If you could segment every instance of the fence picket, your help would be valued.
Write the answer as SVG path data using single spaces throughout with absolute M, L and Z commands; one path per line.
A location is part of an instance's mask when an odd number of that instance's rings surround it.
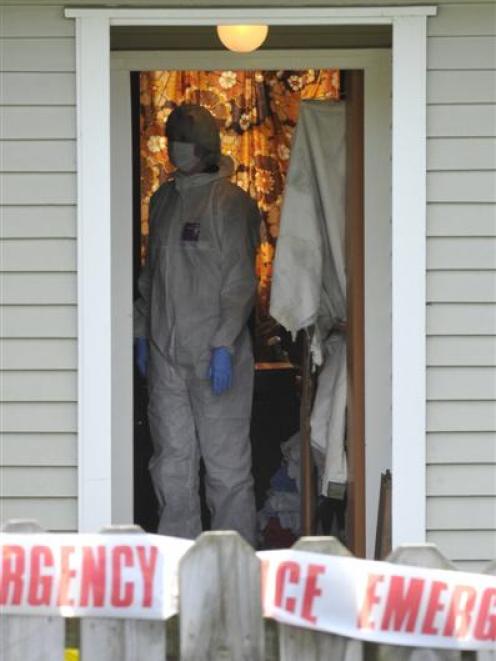
M 0 661 L 59 661 L 63 661 L 64 654 L 65 624 L 63 617 L 53 616 L 30 616 L 4 615 L 0 614 Z M 1 530 L 5 533 L 41 533 L 45 531 L 34 521 L 27 520 L 11 520 Z
M 463 652 L 455 650 L 429 649 L 387 645 L 378 645 L 366 644 L 366 659 L 372 661 L 475 661 L 475 655 L 470 652 Z M 455 570 L 456 566 L 444 556 L 434 544 L 413 544 L 411 545 L 401 545 L 390 554 L 385 560 L 394 564 L 398 564 L 437 569 Z
M 81 620 L 81 661 L 116 661 L 136 661 L 145 657 L 147 661 L 164 661 L 166 655 L 165 638 L 165 622 L 130 620 L 123 620 L 108 618 L 89 618 Z
M 204 532 L 192 548 L 183 557 L 180 564 L 180 639 L 181 661 L 264 661 L 264 627 L 262 615 L 260 589 L 260 563 L 253 550 L 236 532 Z
M 163 661 L 166 657 L 166 627 L 164 621 L 151 621 L 127 619 L 105 618 L 82 618 L 81 623 L 81 661 L 116 661 L 135 661 L 144 657 L 148 661 Z M 143 529 L 138 526 L 122 526 L 116 525 L 105 528 L 100 532 L 108 534 L 144 534 Z
M 331 659 L 335 661 L 362 661 L 362 643 L 358 641 L 339 636 L 286 625 L 279 625 L 279 639 L 280 661 L 327 661 Z M 347 548 L 337 539 L 333 537 L 302 537 L 291 547 L 297 550 L 329 555 L 352 556 Z

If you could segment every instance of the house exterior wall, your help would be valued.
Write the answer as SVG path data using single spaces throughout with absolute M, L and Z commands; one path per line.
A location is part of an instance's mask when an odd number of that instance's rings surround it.
M 0 17 L 2 97 L 1 136 L 1 303 L 1 373 L 0 518 L 34 517 L 50 530 L 73 530 L 77 527 L 76 348 L 75 70 L 74 23 L 63 18 L 63 8 L 41 0 L 31 5 L 4 1 Z M 428 22 L 428 116 L 427 427 L 427 536 L 451 558 L 467 569 L 477 569 L 496 554 L 496 152 L 496 6 L 493 2 L 439 2 L 439 15 Z M 272 5 L 350 5 L 345 2 L 268 2 Z M 134 2 L 124 4 L 154 6 L 164 1 Z M 426 4 L 384 1 L 367 4 Z M 209 7 L 209 3 L 196 1 L 182 4 Z
M 63 19 L 62 7 L 24 6 L 1 6 L 0 24 L 1 112 L 0 124 L 1 214 L 0 283 L 2 308 L 0 313 L 1 391 L 0 418 L 1 431 L 0 452 L 0 518 L 26 517 L 38 519 L 42 525 L 51 530 L 72 530 L 76 529 L 77 463 L 76 414 L 77 354 L 76 329 L 76 165 L 75 56 L 74 23 Z
M 427 538 L 468 569 L 478 569 L 496 552 L 496 205 L 496 3 L 440 6 L 438 17 L 430 19 L 428 25 L 428 190 L 427 231 L 428 235 L 427 310 Z

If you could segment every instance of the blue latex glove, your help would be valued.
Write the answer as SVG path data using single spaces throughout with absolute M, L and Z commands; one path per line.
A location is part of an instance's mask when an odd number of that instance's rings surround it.
M 149 355 L 148 339 L 141 337 L 135 339 L 136 362 L 140 375 L 145 379 L 147 375 Z
M 228 390 L 232 386 L 233 365 L 232 356 L 228 349 L 224 347 L 220 347 L 213 349 L 208 373 L 208 377 L 211 381 L 212 387 L 214 394 L 219 395 Z

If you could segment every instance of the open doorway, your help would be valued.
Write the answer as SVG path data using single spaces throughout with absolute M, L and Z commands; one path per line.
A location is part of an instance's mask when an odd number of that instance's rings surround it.
M 391 64 L 390 51 L 386 49 L 348 51 L 310 51 L 306 50 L 261 52 L 251 55 L 249 69 L 276 70 L 288 66 L 294 67 L 337 68 L 342 71 L 361 70 L 364 78 L 364 260 L 365 418 L 365 503 L 366 553 L 373 557 L 375 537 L 380 476 L 391 464 L 391 196 Z M 112 469 L 112 508 L 114 521 L 130 521 L 134 515 L 133 489 L 133 418 L 131 342 L 133 253 L 132 239 L 132 169 L 130 73 L 139 68 L 144 71 L 169 71 L 171 62 L 176 70 L 198 70 L 200 65 L 212 70 L 241 70 L 246 68 L 245 58 L 224 52 L 209 53 L 180 51 L 140 52 L 122 50 L 112 54 L 111 70 L 112 196 L 112 329 L 113 398 Z
M 259 514 L 259 543 L 264 547 L 288 546 L 304 531 L 339 535 L 359 556 L 365 553 L 365 509 L 364 238 L 363 205 L 363 76 L 361 72 L 310 69 L 269 71 L 178 71 L 132 73 L 131 94 L 133 111 L 134 279 L 136 283 L 145 250 L 148 225 L 148 201 L 151 194 L 170 174 L 172 167 L 166 156 L 163 122 L 172 108 L 187 100 L 206 105 L 218 118 L 223 140 L 223 151 L 235 159 L 236 166 L 234 181 L 255 198 L 262 213 L 261 242 L 257 258 L 258 292 L 251 328 L 256 360 L 255 387 L 251 434 L 256 497 Z M 293 133 L 301 100 L 309 98 L 347 104 L 347 269 L 350 274 L 348 292 L 349 374 L 347 450 L 350 469 L 350 480 L 345 498 L 329 498 L 318 494 L 313 468 L 307 470 L 302 482 L 294 479 L 304 458 L 300 453 L 301 440 L 294 438 L 301 425 L 300 413 L 304 375 L 304 347 L 301 337 L 296 341 L 269 316 L 269 304 L 272 261 L 277 242 L 279 216 Z M 135 371 L 134 492 L 135 521 L 148 530 L 156 529 L 156 503 L 147 467 L 151 451 L 146 415 L 146 386 Z M 208 511 L 204 506 L 204 522 L 208 527 Z M 288 458 L 294 463 L 288 470 Z

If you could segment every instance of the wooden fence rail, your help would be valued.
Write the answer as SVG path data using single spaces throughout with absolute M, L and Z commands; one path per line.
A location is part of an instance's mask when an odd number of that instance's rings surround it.
M 179 622 L 179 641 L 176 627 L 160 621 L 84 618 L 80 621 L 80 661 L 496 661 L 496 652 L 465 652 L 366 644 L 352 639 L 275 623 L 262 617 L 260 590 L 260 563 L 253 550 L 235 532 L 211 532 L 202 534 L 182 559 L 179 572 L 179 618 L 173 618 L 173 624 Z M 63 617 L 16 616 L 0 614 L 0 661 L 64 661 L 65 622 Z M 391 562 L 431 568 L 455 569 L 433 544 L 401 546 L 386 559 Z M 299 540 L 293 548 L 328 555 L 350 555 L 349 551 L 335 538 L 306 537 Z M 44 532 L 35 522 L 12 521 L 3 528 L 3 532 L 34 533 Z M 142 530 L 134 526 L 114 526 L 101 532 L 142 534 Z M 487 568 L 488 573 L 496 575 L 496 561 Z

